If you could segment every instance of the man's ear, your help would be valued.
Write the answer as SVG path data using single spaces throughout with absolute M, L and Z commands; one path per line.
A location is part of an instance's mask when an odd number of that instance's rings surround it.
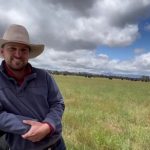
M 0 48 L 0 53 L 3 57 L 3 48 Z

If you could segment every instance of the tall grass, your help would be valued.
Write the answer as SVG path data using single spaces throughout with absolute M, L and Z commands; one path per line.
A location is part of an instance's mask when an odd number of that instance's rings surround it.
M 65 101 L 66 107 L 63 119 L 63 134 L 68 150 L 150 150 L 150 83 L 148 83 L 137 81 L 118 80 L 114 79 L 112 80 L 101 78 L 89 78 L 73 76 L 54 76 L 64 97 Z

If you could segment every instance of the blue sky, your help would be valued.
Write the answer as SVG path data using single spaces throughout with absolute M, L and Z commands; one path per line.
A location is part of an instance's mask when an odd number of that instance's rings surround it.
M 150 29 L 145 29 L 150 23 L 150 19 L 145 19 L 147 20 L 144 20 L 138 23 L 139 29 L 139 35 L 135 41 L 129 45 L 125 46 L 116 47 L 104 46 L 99 46 L 97 49 L 96 53 L 98 54 L 102 53 L 108 55 L 111 59 L 115 59 L 124 60 L 133 59 L 135 56 L 136 55 L 143 53 L 145 53 L 150 52 Z M 136 53 L 135 50 L 137 49 L 141 49 L 142 50 Z
M 11 0 L 9 3 L 4 0 L 0 0 L 1 3 L 0 8 L 0 36 L 2 37 L 5 30 L 11 24 L 20 24 L 25 26 L 29 32 L 31 43 L 39 44 L 41 43 L 45 45 L 45 50 L 41 55 L 34 59 L 31 59 L 30 62 L 33 66 L 52 70 L 78 72 L 86 72 L 102 74 L 103 73 L 127 74 L 150 75 L 150 8 L 150 0 L 112 0 L 114 1 L 106 0 L 101 1 L 99 0 L 53 0 L 48 1 L 38 0 Z

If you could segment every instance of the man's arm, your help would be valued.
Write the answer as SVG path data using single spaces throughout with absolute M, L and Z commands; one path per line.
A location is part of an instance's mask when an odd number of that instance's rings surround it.
M 20 134 L 21 135 L 28 131 L 30 128 L 30 126 L 26 124 L 23 123 L 23 120 L 28 119 L 32 119 L 24 116 L 21 116 L 10 113 L 5 112 L 7 111 L 3 111 L 1 102 L 0 104 L 0 130 L 4 131 L 5 132 L 17 134 Z
M 52 126 L 54 130 L 54 132 L 58 132 L 58 133 L 62 131 L 62 127 L 61 120 L 62 122 L 62 117 L 65 107 L 63 98 L 55 81 L 52 76 L 51 77 L 48 73 L 47 75 L 48 91 L 48 101 L 49 105 L 50 109 L 49 107 L 49 112 L 43 121 L 44 122 L 46 122 Z

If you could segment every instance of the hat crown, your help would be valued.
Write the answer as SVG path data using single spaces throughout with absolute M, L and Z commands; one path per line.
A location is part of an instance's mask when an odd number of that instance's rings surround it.
M 28 32 L 25 27 L 24 27 L 20 25 L 16 25 L 14 24 L 10 26 L 6 31 L 3 36 L 3 39 L 11 41 L 18 41 L 24 43 L 30 44 L 29 36 Z

